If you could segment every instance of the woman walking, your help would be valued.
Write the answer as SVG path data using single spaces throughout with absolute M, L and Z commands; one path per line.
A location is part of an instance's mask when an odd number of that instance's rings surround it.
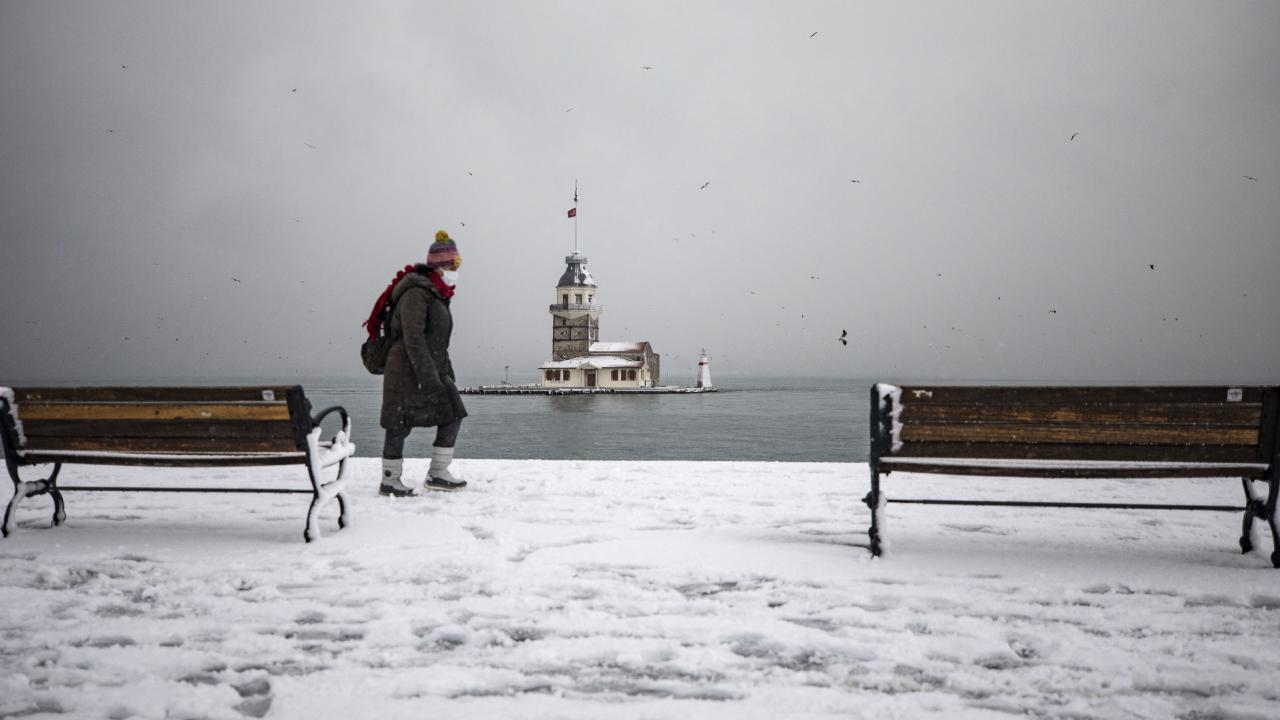
M 388 289 L 392 309 L 385 325 L 388 336 L 399 334 L 388 352 L 385 369 L 380 424 L 385 429 L 380 494 L 400 497 L 413 494 L 418 487 L 403 481 L 403 450 L 405 440 L 414 427 L 436 427 L 436 432 L 429 469 L 423 487 L 432 490 L 459 490 L 467 484 L 448 472 L 461 422 L 467 413 L 455 384 L 455 377 L 448 350 L 452 328 L 450 305 L 456 286 L 456 274 L 461 261 L 455 242 L 445 230 L 439 230 L 424 263 L 402 271 Z

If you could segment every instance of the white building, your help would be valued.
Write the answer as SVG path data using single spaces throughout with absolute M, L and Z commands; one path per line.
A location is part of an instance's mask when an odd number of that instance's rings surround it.
M 648 342 L 602 342 L 598 341 L 599 317 L 603 310 L 599 302 L 599 288 L 586 268 L 587 257 L 576 251 L 565 258 L 567 266 L 556 287 L 556 302 L 550 305 L 549 310 L 553 317 L 552 334 L 552 360 L 540 366 L 543 387 L 554 388 L 615 387 L 653 387 L 660 384 L 660 356 L 654 352 Z

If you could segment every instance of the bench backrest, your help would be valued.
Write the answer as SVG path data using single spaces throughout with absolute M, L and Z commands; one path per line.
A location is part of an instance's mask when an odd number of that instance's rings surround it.
M 300 386 L 266 387 L 104 387 L 16 388 L 0 397 L 0 416 L 7 458 L 20 465 L 55 462 L 145 465 L 258 464 L 298 463 L 305 454 L 307 433 L 310 429 L 309 406 Z
M 1273 463 L 1276 456 L 1277 421 L 1280 416 L 1280 387 L 1196 386 L 1043 387 L 905 386 L 878 385 L 872 388 L 872 457 L 958 458 L 1132 461 L 1203 463 Z

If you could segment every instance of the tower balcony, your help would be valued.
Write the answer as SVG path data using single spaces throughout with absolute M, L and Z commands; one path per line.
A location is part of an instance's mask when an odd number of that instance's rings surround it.
M 603 310 L 603 305 L 595 303 L 560 303 L 549 305 L 549 312 L 583 311 L 594 312 L 599 312 Z

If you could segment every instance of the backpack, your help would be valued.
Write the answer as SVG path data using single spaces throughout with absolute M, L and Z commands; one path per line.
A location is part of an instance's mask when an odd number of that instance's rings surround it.
M 408 272 L 412 271 L 413 266 L 409 265 L 399 272 L 377 299 L 374 304 L 369 317 L 363 324 L 368 332 L 368 337 L 361 346 L 360 353 L 362 362 L 367 371 L 377 376 L 384 373 L 387 357 L 394 342 L 399 339 L 400 333 L 392 333 L 393 324 L 391 322 L 395 307 L 391 299 L 391 293 L 396 283 Z
M 399 337 L 398 333 L 394 336 L 386 332 L 381 332 L 375 337 L 366 339 L 360 349 L 361 360 L 364 366 L 371 374 L 380 375 L 384 373 L 387 357 L 392 346 Z

